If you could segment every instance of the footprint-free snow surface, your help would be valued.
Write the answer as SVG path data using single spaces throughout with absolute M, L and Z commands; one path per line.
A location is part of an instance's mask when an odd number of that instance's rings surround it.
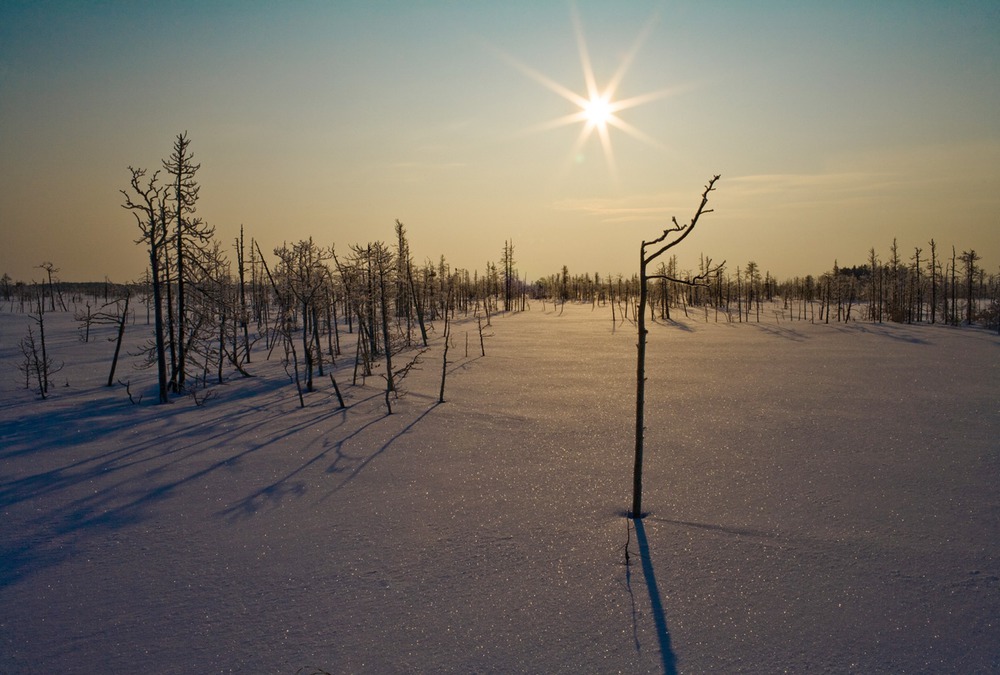
M 612 322 L 610 308 L 568 305 L 558 312 L 536 301 L 527 312 L 493 317 L 481 357 L 475 320 L 455 322 L 444 404 L 437 404 L 441 373 L 441 324 L 387 417 L 378 373 L 353 386 L 349 335 L 335 372 L 349 408 L 340 411 L 327 375 L 300 405 L 279 357 L 257 344 L 247 379 L 234 373 L 199 407 L 189 395 L 156 406 L 150 373 L 122 363 L 118 376 L 142 403 L 132 405 L 123 386 L 104 388 L 113 348 L 106 327 L 82 344 L 69 314 L 46 315 L 49 357 L 63 364 L 48 400 L 38 400 L 17 368 L 28 318 L 4 309 L 0 325 L 0 672 L 120 673 L 719 672 L 987 673 L 1000 670 L 1000 337 L 977 329 L 925 326 L 791 323 L 772 313 L 766 323 L 729 323 L 711 313 L 649 326 L 644 520 L 630 521 L 635 392 L 635 326 Z M 127 329 L 133 352 L 150 330 L 140 321 Z

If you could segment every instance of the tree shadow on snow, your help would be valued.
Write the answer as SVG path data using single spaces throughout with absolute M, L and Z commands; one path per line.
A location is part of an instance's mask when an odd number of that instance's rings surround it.
M 922 337 L 915 335 L 913 329 L 903 325 L 872 324 L 856 322 L 832 324 L 830 325 L 840 332 L 869 334 L 911 344 L 924 345 L 931 343 Z
M 351 482 L 375 459 L 389 449 L 389 447 L 413 428 L 437 407 L 439 403 L 435 402 L 428 408 L 376 450 L 355 467 L 332 492 L 337 492 L 344 488 Z M 353 434 L 337 442 L 335 445 L 339 455 L 342 447 L 345 442 L 362 431 L 365 428 L 372 423 L 369 423 Z
M 387 416 L 383 415 L 371 419 L 348 434 L 324 445 L 320 451 L 268 485 L 262 487 L 218 513 L 229 520 L 250 518 L 264 509 L 278 505 L 282 500 L 292 497 L 301 497 L 307 492 L 308 480 L 299 476 L 307 470 L 333 455 L 331 464 L 324 470 L 327 475 L 346 474 L 340 482 L 332 489 L 331 494 L 338 492 L 354 480 L 368 465 L 385 452 L 399 439 L 413 428 L 438 406 L 437 401 L 408 424 L 390 437 L 385 443 L 367 455 L 356 456 L 345 451 L 345 445 L 373 426 L 385 424 Z M 337 414 L 345 415 L 346 410 L 338 410 Z M 355 461 L 355 467 L 349 467 Z
M 321 452 L 304 462 L 273 482 L 257 490 L 223 510 L 218 514 L 233 520 L 241 517 L 248 518 L 269 506 L 276 506 L 287 497 L 302 497 L 307 490 L 307 481 L 295 478 L 328 455 L 328 449 L 324 448 Z M 347 408 L 341 408 L 326 416 L 329 418 L 339 416 L 341 420 L 338 427 L 346 423 Z M 334 464 L 344 457 L 337 447 L 338 457 Z M 361 430 L 357 430 L 352 435 L 358 434 Z
M 806 341 L 807 337 L 801 333 L 793 329 L 780 326 L 761 323 L 753 323 L 748 324 L 761 332 L 772 336 L 787 339 L 794 342 L 801 342 Z
M 643 577 L 645 581 L 658 642 L 664 675 L 676 675 L 676 656 L 673 650 L 664 607 L 651 557 L 648 539 L 641 519 L 634 519 L 633 522 L 638 544 Z M 631 595 L 631 569 L 626 566 L 626 582 Z M 634 634 L 636 650 L 640 650 L 639 638 Z
M 221 471 L 230 471 L 278 439 L 291 436 L 339 414 L 339 410 L 283 425 L 281 436 L 273 436 L 275 414 L 265 415 L 252 406 L 235 413 L 227 411 L 210 418 L 202 417 L 197 424 L 184 424 L 181 407 L 165 406 L 142 418 L 121 415 L 107 419 L 84 412 L 66 412 L 67 420 L 76 420 L 68 429 L 54 428 L 49 418 L 38 417 L 37 428 L 54 430 L 52 443 L 43 443 L 44 433 L 24 419 L 2 427 L 17 434 L 19 451 L 0 452 L 0 459 L 42 452 L 66 454 L 66 460 L 44 469 L 18 476 L 0 472 L 0 511 L 33 503 L 33 513 L 19 522 L 17 531 L 0 527 L 0 589 L 12 585 L 29 575 L 74 557 L 93 536 L 142 523 L 155 514 L 157 506 L 177 495 L 183 489 Z M 78 453 L 70 437 L 75 433 L 98 446 L 108 434 L 127 434 L 129 424 L 154 423 L 157 433 L 146 432 L 133 442 L 121 442 L 92 453 Z M 226 449 L 236 428 L 246 438 L 256 438 L 258 429 L 265 440 L 243 443 L 241 447 Z M 93 417 L 97 430 L 89 433 L 87 422 Z M 59 411 L 46 411 L 37 415 L 59 416 Z
M 693 333 L 698 331 L 690 322 L 685 322 L 674 319 L 658 318 L 660 319 L 654 319 L 654 324 L 667 328 L 671 328 L 679 330 L 682 332 Z

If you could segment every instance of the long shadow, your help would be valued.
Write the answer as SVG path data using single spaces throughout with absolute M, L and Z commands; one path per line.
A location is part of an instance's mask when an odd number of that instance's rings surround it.
M 329 474 L 346 474 L 343 478 L 322 501 L 345 487 L 359 475 L 369 464 L 386 451 L 399 439 L 413 428 L 438 406 L 436 400 L 432 405 L 366 457 L 356 457 L 344 452 L 344 446 L 371 427 L 385 424 L 387 419 L 384 415 L 370 420 L 363 424 L 352 432 L 324 446 L 322 450 L 281 477 L 241 499 L 217 514 L 232 520 L 250 517 L 270 505 L 274 505 L 286 497 L 300 497 L 306 493 L 306 483 L 302 480 L 295 480 L 298 475 L 325 458 L 333 451 L 334 459 L 325 472 Z M 348 467 L 339 465 L 345 460 L 360 462 L 347 473 Z M 334 413 L 343 416 L 346 411 L 339 410 Z
M 853 322 L 846 324 L 830 325 L 840 332 L 869 334 L 911 344 L 927 345 L 932 343 L 922 337 L 914 334 L 911 327 L 897 325 L 875 324 Z
M 754 529 L 695 522 L 653 517 L 649 517 L 649 519 L 659 522 L 686 527 L 700 529 L 728 534 L 768 539 L 779 539 L 790 540 L 790 537 L 781 537 L 774 532 Z
M 338 492 L 345 487 L 351 482 L 374 460 L 390 448 L 389 447 L 413 428 L 435 409 L 441 404 L 436 402 L 418 416 L 365 459 L 346 476 L 341 483 L 334 488 L 333 492 Z M 362 431 L 365 427 L 370 426 L 371 422 L 354 433 L 335 444 L 339 456 L 343 443 Z
M 807 337 L 794 329 L 762 323 L 753 323 L 748 324 L 763 333 L 797 342 L 807 341 Z
M 250 408 L 203 421 L 199 426 L 185 425 L 177 415 L 178 427 L 169 432 L 83 457 L 76 457 L 60 466 L 24 476 L 0 476 L 0 510 L 31 500 L 38 505 L 35 515 L 27 515 L 18 532 L 0 526 L 0 589 L 10 586 L 30 574 L 72 558 L 85 538 L 95 532 L 113 530 L 139 523 L 150 517 L 153 507 L 175 495 L 179 488 L 201 480 L 218 471 L 231 468 L 271 444 L 331 418 L 341 416 L 341 411 L 332 411 L 282 426 L 281 434 L 273 434 L 274 416 L 261 415 Z M 231 427 L 236 427 L 245 438 L 255 437 L 257 427 L 272 429 L 265 441 L 247 443 L 243 448 L 220 452 L 232 434 Z M 179 413 L 168 408 L 138 423 L 162 421 Z M 73 448 L 74 444 L 64 441 L 55 448 Z M 93 486 L 82 494 L 78 492 L 80 485 Z M 84 442 L 92 442 L 101 435 L 93 435 Z M 207 465 L 203 465 L 204 458 L 212 458 Z
M 639 549 L 644 578 L 645 579 L 658 640 L 663 668 L 665 675 L 676 675 L 676 657 L 673 651 L 664 608 L 651 558 L 648 541 L 642 520 L 635 518 L 634 523 Z
M 688 323 L 684 323 L 675 319 L 670 319 L 662 318 L 660 319 L 654 319 L 653 323 L 664 327 L 677 329 L 683 332 L 692 333 L 696 332 L 698 330 Z

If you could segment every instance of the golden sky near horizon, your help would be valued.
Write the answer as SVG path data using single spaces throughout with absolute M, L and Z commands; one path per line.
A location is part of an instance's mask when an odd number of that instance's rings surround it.
M 51 260 L 64 280 L 136 279 L 147 262 L 131 215 L 119 207 L 130 165 L 156 169 L 178 133 L 188 131 L 200 170 L 199 212 L 228 247 L 242 226 L 267 251 L 283 242 L 307 238 L 338 247 L 392 237 L 395 218 L 406 224 L 417 261 L 444 256 L 453 266 L 481 270 L 513 239 L 518 270 L 532 280 L 568 266 L 572 273 L 634 273 L 640 240 L 655 238 L 671 220 L 690 218 L 706 180 L 721 173 L 710 214 L 677 252 L 682 267 L 694 268 L 702 252 L 735 268 L 751 260 L 780 279 L 866 262 L 871 247 L 884 259 L 895 237 L 905 258 L 934 238 L 941 251 L 976 249 L 988 271 L 997 272 L 1000 257 L 1000 3 L 897 2 L 876 3 L 696 2 L 420 2 L 246 3 L 5 2 L 0 7 L 0 271 L 25 282 L 41 278 L 36 265 Z M 600 97 L 611 119 L 590 119 L 581 113 Z

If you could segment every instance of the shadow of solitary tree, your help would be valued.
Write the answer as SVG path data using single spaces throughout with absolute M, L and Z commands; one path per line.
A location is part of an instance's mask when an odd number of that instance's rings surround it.
M 648 540 L 642 519 L 637 518 L 633 520 L 638 544 L 643 575 L 646 585 L 655 627 L 664 675 L 676 675 L 676 657 L 673 651 L 666 616 L 651 557 Z

